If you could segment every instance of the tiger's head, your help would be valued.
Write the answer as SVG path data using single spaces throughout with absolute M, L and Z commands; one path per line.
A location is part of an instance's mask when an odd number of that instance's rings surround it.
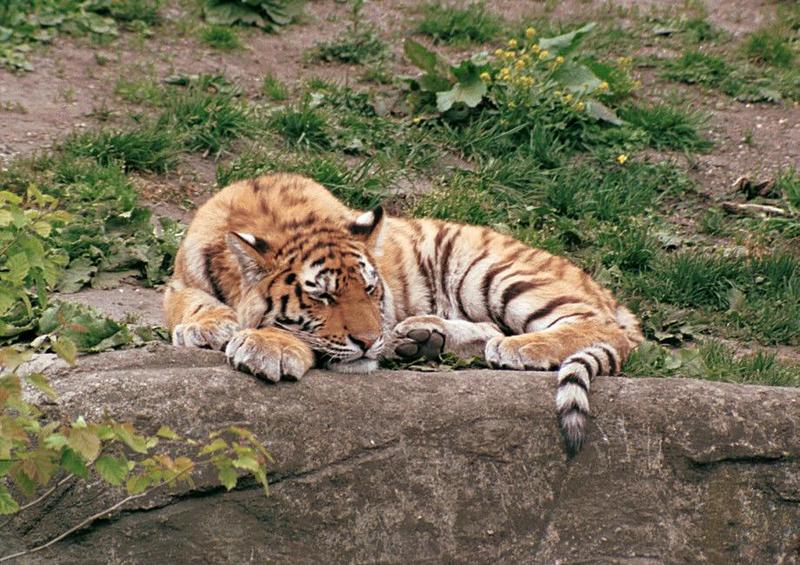
M 231 231 L 227 238 L 229 247 L 238 260 L 242 275 L 242 294 L 237 308 L 240 321 L 244 327 L 274 326 L 295 334 L 316 352 L 322 362 L 335 369 L 352 372 L 370 371 L 377 368 L 379 355 L 384 347 L 383 328 L 384 287 L 372 255 L 379 253 L 383 210 L 379 207 L 359 216 L 353 221 L 340 224 L 329 222 L 298 226 L 291 239 L 271 242 L 249 233 Z

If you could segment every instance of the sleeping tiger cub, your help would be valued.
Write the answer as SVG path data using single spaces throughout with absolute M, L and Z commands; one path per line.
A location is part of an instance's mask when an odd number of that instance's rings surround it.
M 557 413 L 568 450 L 576 453 L 583 441 L 589 406 L 587 394 L 594 376 L 616 374 L 627 355 L 643 340 L 637 320 L 629 310 L 617 304 L 611 294 L 569 261 L 485 228 L 433 220 L 388 218 L 380 207 L 362 214 L 347 207 L 317 182 L 297 175 L 276 174 L 229 185 L 199 209 L 177 254 L 174 276 L 167 287 L 164 302 L 166 318 L 175 346 L 222 348 L 233 366 L 275 382 L 284 377 L 299 379 L 315 364 L 341 371 L 364 372 L 376 369 L 379 357 L 434 358 L 447 351 L 463 357 L 480 356 L 495 368 L 558 370 Z

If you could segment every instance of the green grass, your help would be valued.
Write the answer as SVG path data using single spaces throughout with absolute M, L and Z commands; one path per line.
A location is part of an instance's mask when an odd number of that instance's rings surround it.
M 775 34 L 775 30 L 761 30 L 748 36 L 744 44 L 743 49 L 746 56 L 755 63 L 769 65 L 777 67 L 788 68 L 794 63 L 795 55 L 788 39 Z
M 307 60 L 321 62 L 333 62 L 362 65 L 370 63 L 380 63 L 388 56 L 388 47 L 378 35 L 374 27 L 362 16 L 363 0 L 352 0 L 348 28 L 332 41 L 319 43 L 305 54 Z
M 452 5 L 444 5 L 440 3 L 434 3 L 423 5 L 420 9 L 422 18 L 415 23 L 415 30 L 419 33 L 430 36 L 437 42 L 461 45 L 472 43 L 484 43 L 496 39 L 505 29 L 505 20 L 487 8 L 485 2 L 475 2 L 463 8 Z
M 629 123 L 645 132 L 647 145 L 657 149 L 669 149 L 689 151 L 707 151 L 713 144 L 698 133 L 698 129 L 705 121 L 703 116 L 695 111 L 686 111 L 673 103 L 661 102 L 645 106 L 630 106 L 622 108 L 620 112 L 620 117 Z
M 287 87 L 276 77 L 271 73 L 267 73 L 263 78 L 261 91 L 264 96 L 273 101 L 285 101 L 289 96 L 289 92 Z
M 177 146 L 172 132 L 155 126 L 143 126 L 132 130 L 119 132 L 107 130 L 86 133 L 69 138 L 64 145 L 65 152 L 76 157 L 92 157 L 103 166 L 117 163 L 126 171 L 142 171 L 164 173 L 173 168 L 177 161 Z
M 151 78 L 129 78 L 123 75 L 118 78 L 116 82 L 114 92 L 118 97 L 127 102 L 137 104 L 142 104 L 154 106 L 160 104 L 163 96 L 163 89 L 156 81 Z
M 211 25 L 201 30 L 200 34 L 200 38 L 202 42 L 211 47 L 223 51 L 232 51 L 241 48 L 241 43 L 235 31 L 230 27 L 218 25 Z
M 269 121 L 269 126 L 283 137 L 288 145 L 300 147 L 323 149 L 331 145 L 331 135 L 326 118 L 321 112 L 311 107 L 309 103 L 305 102 L 295 107 L 287 107 L 272 115 Z

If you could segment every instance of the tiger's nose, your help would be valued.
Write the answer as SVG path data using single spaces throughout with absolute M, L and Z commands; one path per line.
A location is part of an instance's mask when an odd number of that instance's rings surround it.
M 374 344 L 378 340 L 377 336 L 364 335 L 358 336 L 351 335 L 348 336 L 350 340 L 354 343 L 365 352 L 369 350 Z

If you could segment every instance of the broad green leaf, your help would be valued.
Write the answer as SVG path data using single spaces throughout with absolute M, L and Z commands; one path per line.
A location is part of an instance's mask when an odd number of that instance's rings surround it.
M 451 90 L 437 93 L 437 108 L 439 112 L 445 112 L 451 109 L 455 103 L 462 102 L 468 107 L 473 108 L 477 106 L 482 100 L 487 91 L 487 86 L 481 79 L 468 84 L 457 83 Z
M 44 445 L 49 448 L 56 450 L 66 446 L 68 442 L 67 437 L 60 433 L 54 433 L 47 436 L 44 440 Z
M 564 64 L 557 68 L 552 75 L 552 79 L 558 83 L 561 88 L 576 93 L 587 93 L 596 89 L 602 82 L 589 68 L 584 65 L 567 60 Z
M 8 489 L 4 484 L 0 483 L 0 514 L 5 515 L 16 513 L 19 509 L 19 505 L 14 499 Z
M 5 267 L 8 271 L 8 272 L 0 274 L 3 279 L 8 281 L 13 284 L 22 284 L 30 270 L 31 266 L 25 253 L 20 252 L 13 255 L 6 260 Z
M 12 222 L 14 217 L 10 211 L 4 209 L 0 209 L 0 227 L 5 227 L 9 226 Z
M 586 112 L 589 116 L 598 120 L 605 121 L 614 125 L 622 125 L 624 122 L 616 115 L 615 111 L 597 100 L 592 99 L 586 101 Z
M 69 267 L 62 272 L 58 284 L 58 290 L 61 292 L 70 293 L 79 291 L 82 287 L 89 283 L 92 277 L 98 268 L 92 264 L 91 260 L 85 257 L 80 257 L 70 262 Z
M 128 474 L 128 460 L 122 455 L 119 459 L 109 455 L 102 455 L 95 461 L 94 468 L 103 479 L 110 484 L 116 486 L 121 485 L 125 480 Z
M 148 451 L 146 438 L 135 433 L 130 425 L 117 425 L 114 429 L 116 437 L 134 451 L 141 454 L 146 454 Z
M 68 472 L 84 479 L 88 477 L 88 470 L 84 458 L 78 453 L 69 447 L 65 447 L 62 453 L 61 462 L 61 466 Z
M 119 287 L 122 281 L 127 278 L 136 278 L 139 274 L 139 270 L 125 270 L 127 271 L 109 272 L 101 272 L 96 274 L 91 281 L 91 287 L 97 289 L 110 289 Z M 159 254 L 158 258 L 159 262 L 164 258 Z
M 578 47 L 583 39 L 596 25 L 593 21 L 578 29 L 571 32 L 554 37 L 548 38 L 543 38 L 539 40 L 539 45 L 541 49 L 550 51 L 557 54 L 565 55 L 570 53 Z
M 439 61 L 436 53 L 428 49 L 421 44 L 411 39 L 406 38 L 403 47 L 406 56 L 410 62 L 430 75 L 437 75 L 437 68 Z
M 69 432 L 68 439 L 68 446 L 83 456 L 86 461 L 93 462 L 99 454 L 101 442 L 94 430 L 89 427 L 85 428 L 74 428 Z
M 50 385 L 49 381 L 46 376 L 41 373 L 33 373 L 25 377 L 28 382 L 45 395 L 52 400 L 56 400 L 58 395 Z

